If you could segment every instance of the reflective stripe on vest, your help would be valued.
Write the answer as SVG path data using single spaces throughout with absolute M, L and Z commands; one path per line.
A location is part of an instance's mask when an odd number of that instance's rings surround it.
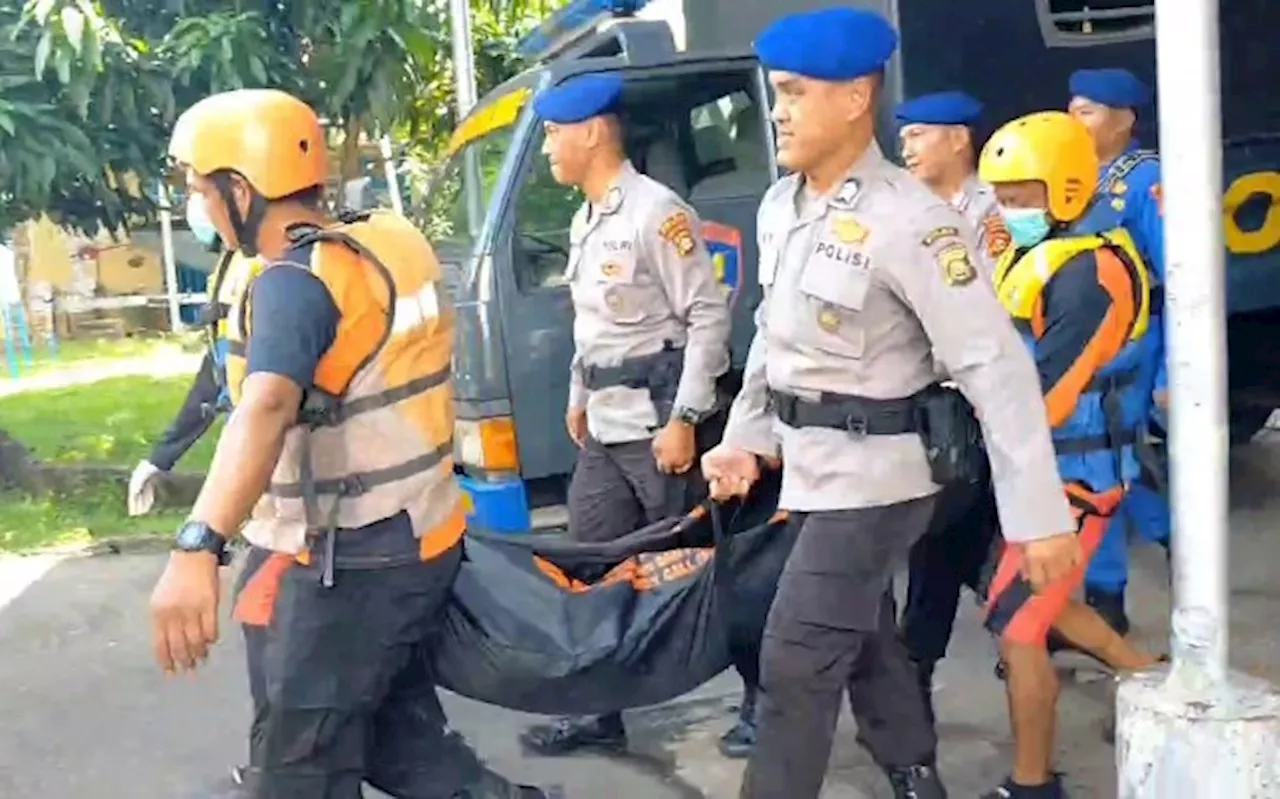
M 1070 417 L 1052 432 L 1063 479 L 1084 481 L 1097 491 L 1136 476 L 1137 462 L 1133 452 L 1145 414 L 1150 386 L 1145 385 L 1146 348 L 1150 345 L 1151 281 L 1149 272 L 1130 236 L 1120 228 L 1101 234 L 1049 239 L 1018 256 L 1011 248 L 997 262 L 994 281 L 998 298 L 1023 330 L 1031 347 L 1043 332 L 1042 292 L 1057 272 L 1078 254 L 1106 248 L 1116 255 L 1129 270 L 1135 290 L 1135 318 L 1120 350 L 1105 363 L 1081 394 Z
M 455 546 L 465 528 L 461 495 L 453 477 L 452 444 L 454 417 L 450 377 L 454 328 L 452 310 L 442 301 L 440 265 L 428 243 L 412 224 L 389 211 L 351 217 L 331 228 L 305 230 L 294 238 L 296 251 L 312 245 L 310 263 L 275 262 L 268 268 L 306 268 L 324 283 L 341 315 L 334 343 L 321 359 L 299 415 L 299 424 L 289 431 L 269 489 L 255 508 L 244 534 L 252 543 L 279 551 L 300 553 L 316 539 L 331 545 L 333 530 L 359 528 L 406 511 L 421 542 L 421 556 L 431 558 Z M 250 291 L 245 290 L 227 318 L 227 375 L 232 403 L 238 403 L 245 372 L 245 345 L 253 325 Z

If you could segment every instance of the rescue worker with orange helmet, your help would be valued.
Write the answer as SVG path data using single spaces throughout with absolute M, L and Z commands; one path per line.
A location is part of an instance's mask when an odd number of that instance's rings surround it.
M 227 387 L 233 409 L 206 480 L 150 601 L 155 657 L 166 673 L 195 670 L 218 638 L 219 566 L 228 564 L 227 541 L 239 531 L 251 547 L 235 593 L 233 617 L 244 626 L 254 712 L 246 779 L 219 795 L 281 799 L 360 796 L 363 781 L 397 797 L 543 797 L 540 789 L 514 786 L 483 767 L 461 737 L 449 731 L 423 656 L 459 565 L 464 522 L 462 500 L 451 471 L 453 418 L 450 373 L 453 321 L 440 287 L 440 267 L 426 239 L 407 221 L 386 211 L 329 219 L 322 209 L 327 157 L 323 127 L 311 107 L 282 91 L 254 89 L 215 94 L 192 106 L 177 121 L 169 149 L 227 245 L 264 261 L 264 269 L 228 315 Z
M 1071 227 L 1089 208 L 1100 166 L 1088 129 L 1063 111 L 1033 113 L 1004 125 L 985 145 L 979 163 L 980 178 L 993 185 L 1012 244 L 997 260 L 994 278 L 996 293 L 1033 353 L 1040 375 L 1058 465 L 1076 521 L 1076 567 L 1034 591 L 1021 544 L 1007 543 L 989 589 L 987 628 L 999 636 L 1005 665 L 1015 754 L 1011 775 L 986 799 L 1056 799 L 1064 795 L 1052 761 L 1058 679 L 1049 657 L 1047 640 L 1050 629 L 1119 672 L 1150 667 L 1156 660 L 1123 639 L 1092 607 L 1071 599 L 1140 465 L 1133 449 L 1146 422 L 1150 388 L 1141 378 L 1149 361 L 1152 276 L 1131 236 L 1122 227 L 1078 236 Z

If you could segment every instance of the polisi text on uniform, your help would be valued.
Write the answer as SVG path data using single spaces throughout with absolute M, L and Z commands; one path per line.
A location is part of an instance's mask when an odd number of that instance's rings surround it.
M 858 268 L 868 268 L 869 260 L 865 253 L 850 247 L 827 241 L 818 241 L 813 254 L 824 257 Z

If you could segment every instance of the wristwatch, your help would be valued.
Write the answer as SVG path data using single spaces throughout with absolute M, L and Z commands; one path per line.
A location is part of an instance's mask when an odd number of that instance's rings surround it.
M 708 414 L 684 407 L 678 407 L 673 410 L 673 417 L 679 421 L 688 425 L 695 426 L 701 422 Z
M 227 536 L 220 533 L 204 522 L 189 520 L 178 530 L 174 546 L 175 550 L 185 552 L 207 552 L 216 556 L 220 566 L 230 565 L 231 554 L 227 548 Z

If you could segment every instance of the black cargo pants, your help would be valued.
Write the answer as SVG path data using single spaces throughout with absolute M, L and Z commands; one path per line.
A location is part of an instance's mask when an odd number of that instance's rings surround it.
M 991 553 L 998 527 L 994 495 L 989 478 L 976 484 L 948 486 L 939 494 L 934 516 L 927 533 L 911 548 L 906 601 L 901 620 L 902 635 L 912 658 L 928 670 L 945 656 L 951 638 L 963 587 L 967 587 L 980 597 L 985 596 L 984 577 L 989 577 L 988 565 L 994 565 Z
M 721 410 L 699 425 L 695 432 L 695 461 L 689 471 L 681 475 L 670 475 L 659 472 L 652 452 L 652 439 L 607 445 L 589 438 L 580 450 L 568 491 L 569 535 L 573 540 L 585 542 L 606 542 L 616 540 L 648 524 L 686 513 L 708 496 L 708 489 L 697 460 L 705 451 L 720 442 L 728 413 Z
M 893 569 L 906 558 L 910 546 L 927 531 L 936 499 L 928 497 L 893 505 L 860 509 L 792 514 L 791 523 L 801 525 L 797 541 L 782 574 L 765 629 L 761 659 L 762 702 L 757 743 L 746 772 L 741 793 L 743 799 L 817 799 L 824 781 L 837 722 L 841 696 L 846 690 L 863 739 L 875 762 L 887 769 L 935 762 L 936 738 L 905 647 L 899 638 L 889 589 Z
M 321 586 L 319 566 L 303 566 L 291 558 L 259 549 L 251 549 L 235 590 L 237 616 L 255 623 L 243 623 L 254 716 L 250 734 L 250 795 L 258 799 L 359 799 L 363 781 L 399 799 L 449 799 L 480 778 L 483 766 L 461 736 L 449 730 L 430 675 L 425 651 L 461 560 L 461 546 L 432 561 L 365 569 L 338 569 L 332 588 Z

